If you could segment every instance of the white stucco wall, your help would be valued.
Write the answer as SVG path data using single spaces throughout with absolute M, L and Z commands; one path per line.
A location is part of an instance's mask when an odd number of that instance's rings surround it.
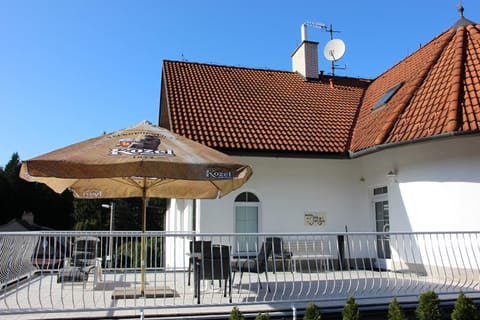
M 202 233 L 234 233 L 234 200 L 238 194 L 247 191 L 254 193 L 260 199 L 259 232 L 269 233 L 302 232 L 343 232 L 347 226 L 348 231 L 375 231 L 371 192 L 375 187 L 388 186 L 390 231 L 413 231 L 417 232 L 434 231 L 480 231 L 480 147 L 480 138 L 473 135 L 395 147 L 350 160 L 238 157 L 252 166 L 253 176 L 243 187 L 220 199 L 212 200 L 197 200 L 196 231 Z M 167 213 L 167 231 L 192 231 L 193 200 L 172 200 L 170 209 Z M 304 226 L 304 212 L 317 212 L 325 215 L 327 223 L 323 226 Z M 185 265 L 185 258 L 178 251 L 167 257 L 167 267 Z M 415 255 L 426 261 L 436 261 L 428 255 L 435 251 L 424 245 L 415 249 Z M 400 253 L 406 251 L 396 247 L 392 237 L 392 253 L 406 263 L 410 260 L 408 256 L 403 257 Z M 387 177 L 389 171 L 397 172 L 394 179 Z M 174 244 L 167 243 L 167 248 Z
M 374 186 L 382 183 L 388 171 L 393 170 L 397 172 L 396 179 L 388 184 L 389 190 L 389 198 L 391 231 L 451 231 L 480 230 L 480 147 L 480 138 L 476 136 L 459 136 L 448 139 L 408 145 L 383 151 L 356 159 L 361 161 L 361 170 L 367 185 Z
M 165 231 L 186 232 L 192 232 L 193 200 L 175 199 L 169 199 L 169 206 L 166 214 Z M 186 255 L 186 251 L 188 247 L 188 239 L 177 237 L 165 237 L 165 269 L 188 268 L 188 259 Z
M 363 182 L 360 180 L 358 161 L 343 160 L 273 158 L 244 157 L 239 159 L 250 164 L 253 170 L 253 175 L 244 186 L 221 199 L 213 200 L 202 200 L 200 207 L 199 232 L 234 232 L 234 198 L 242 192 L 248 191 L 254 193 L 261 202 L 259 232 L 306 232 L 329 231 L 344 231 L 346 225 L 349 231 L 371 231 L 371 223 L 368 216 L 368 199 Z M 312 212 L 323 213 L 326 217 L 326 226 L 304 226 L 304 212 Z
M 199 201 L 198 232 L 234 232 L 234 199 L 240 192 L 249 191 L 257 195 L 261 203 L 259 228 L 261 232 L 288 232 L 345 231 L 345 226 L 351 231 L 374 231 L 374 217 L 371 200 L 371 191 L 374 187 L 389 186 L 390 223 L 392 231 L 445 231 L 480 230 L 480 219 L 478 213 L 480 206 L 480 158 L 479 137 L 473 136 L 457 137 L 447 139 L 407 145 L 385 150 L 350 160 L 242 157 L 238 158 L 250 164 L 254 173 L 251 179 L 241 188 L 221 199 Z M 325 214 L 327 221 L 325 226 L 304 226 L 304 212 L 316 212 Z M 387 177 L 388 171 L 395 171 L 398 175 L 393 179 Z

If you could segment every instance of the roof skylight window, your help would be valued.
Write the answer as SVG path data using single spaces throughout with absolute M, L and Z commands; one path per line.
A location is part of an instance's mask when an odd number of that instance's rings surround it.
M 386 104 L 392 97 L 402 86 L 404 83 L 404 81 L 402 81 L 387 90 L 380 100 L 373 106 L 371 110 L 373 111 L 378 109 Z

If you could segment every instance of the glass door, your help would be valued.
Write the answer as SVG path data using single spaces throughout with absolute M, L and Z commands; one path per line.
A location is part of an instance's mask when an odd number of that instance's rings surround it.
M 236 243 L 233 249 L 235 252 L 246 253 L 254 253 L 258 251 L 257 235 L 259 228 L 259 205 L 260 205 L 258 197 L 254 194 L 249 192 L 244 192 L 237 196 L 235 200 L 235 233 L 240 234 L 236 236 Z M 256 235 L 245 236 L 239 235 L 245 233 L 252 233 Z
M 376 232 L 389 232 L 390 230 L 389 214 L 388 191 L 387 187 L 381 187 L 373 189 L 373 205 L 375 218 Z M 389 260 L 391 259 L 390 239 L 390 235 L 386 234 L 378 234 L 376 238 L 377 254 L 378 267 L 384 269 L 388 269 Z
M 258 233 L 258 207 L 240 206 L 236 206 L 236 219 L 235 232 L 239 234 L 244 233 Z M 257 252 L 257 236 L 237 236 L 237 246 L 238 252 Z

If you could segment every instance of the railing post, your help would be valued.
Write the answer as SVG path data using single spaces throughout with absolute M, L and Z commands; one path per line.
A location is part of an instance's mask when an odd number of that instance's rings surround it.
M 339 257 L 339 265 L 341 270 L 343 270 L 345 265 L 345 256 L 344 235 L 338 235 L 337 238 L 337 242 Z

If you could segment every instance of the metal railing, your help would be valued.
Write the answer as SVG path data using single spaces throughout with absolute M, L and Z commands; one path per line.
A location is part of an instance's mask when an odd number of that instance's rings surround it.
M 455 295 L 461 291 L 473 294 L 480 293 L 480 232 L 409 233 L 405 232 L 371 233 L 233 234 L 208 234 L 156 232 L 35 232 L 0 232 L 0 315 L 46 313 L 100 312 L 99 314 L 118 315 L 132 310 L 144 313 L 175 312 L 182 308 L 186 311 L 207 307 L 221 307 L 267 305 L 271 308 L 311 302 L 342 306 L 347 297 L 353 296 L 360 304 L 384 299 L 389 302 L 392 297 L 416 300 L 421 293 L 431 289 L 440 295 Z M 145 238 L 145 274 L 141 275 L 141 238 Z

